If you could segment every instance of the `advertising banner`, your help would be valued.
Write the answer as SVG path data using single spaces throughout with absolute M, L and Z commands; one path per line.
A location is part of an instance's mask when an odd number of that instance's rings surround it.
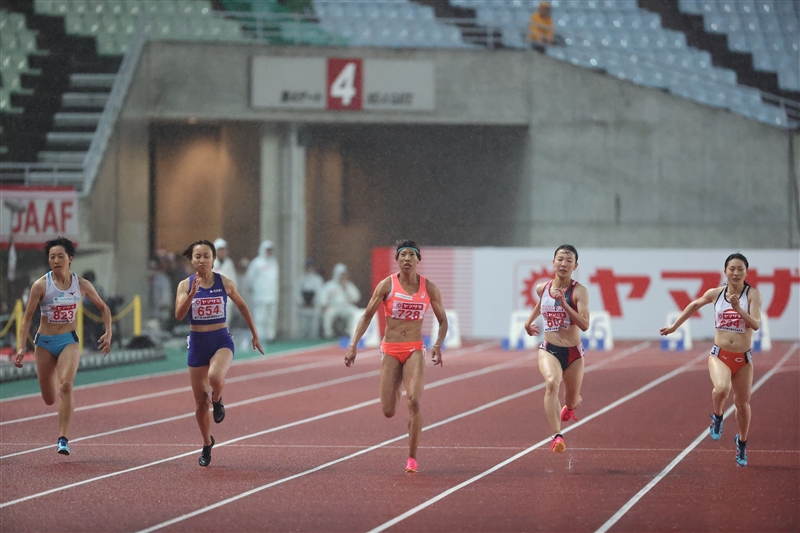
M 579 249 L 579 262 L 573 278 L 588 288 L 590 311 L 608 312 L 614 339 L 658 339 L 660 328 L 666 325 L 667 314 L 679 311 L 706 291 L 723 283 L 724 261 L 732 250 L 658 249 L 587 249 Z M 535 286 L 554 278 L 552 263 L 554 250 L 537 248 L 424 248 L 417 272 L 431 279 L 441 290 L 445 307 L 459 312 L 462 336 L 470 338 L 508 338 L 511 316 L 515 311 L 532 309 L 536 301 Z M 749 263 L 747 281 L 762 293 L 762 313 L 768 316 L 772 340 L 798 340 L 800 336 L 800 253 L 796 250 L 734 250 L 745 254 Z M 694 338 L 701 339 L 714 337 L 713 306 L 708 305 L 689 321 Z M 373 254 L 373 280 L 397 270 L 393 248 L 378 248 Z
M 0 207 L 0 248 L 9 248 L 12 237 L 16 248 L 41 248 L 46 240 L 61 236 L 77 241 L 78 237 L 78 200 L 77 193 L 72 187 L 43 187 L 1 186 L 0 191 L 1 202 Z

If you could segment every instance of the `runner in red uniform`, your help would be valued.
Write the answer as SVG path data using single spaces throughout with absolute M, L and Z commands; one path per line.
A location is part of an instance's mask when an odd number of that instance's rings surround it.
M 539 369 L 546 382 L 546 390 L 544 398 L 544 408 L 549 423 L 554 433 L 551 450 L 560 453 L 567 449 L 561 432 L 561 421 L 577 420 L 574 411 L 582 401 L 580 393 L 584 371 L 584 351 L 579 330 L 586 331 L 589 326 L 588 293 L 585 287 L 570 278 L 578 265 L 578 253 L 574 246 L 565 244 L 556 249 L 553 262 L 556 277 L 551 281 L 537 285 L 536 293 L 540 297 L 525 325 L 526 330 L 531 337 L 540 334 L 539 326 L 533 322 L 541 314 L 544 320 L 545 334 L 538 351 Z M 559 399 L 559 391 L 562 380 L 565 385 L 565 404 L 562 409 Z
M 746 466 L 747 462 L 746 450 L 751 414 L 749 403 L 753 377 L 753 368 L 751 348 L 753 330 L 759 330 L 761 318 L 761 293 L 745 281 L 749 265 L 745 256 L 736 252 L 726 258 L 724 272 L 728 284 L 708 290 L 704 295 L 687 306 L 672 326 L 660 329 L 660 335 L 672 334 L 689 318 L 705 305 L 713 303 L 715 315 L 715 342 L 708 359 L 709 371 L 713 386 L 712 397 L 714 410 L 709 430 L 712 440 L 721 439 L 724 406 L 729 394 L 733 389 L 737 424 L 739 432 L 735 437 L 737 465 Z
M 355 361 L 358 342 L 366 331 L 376 310 L 383 305 L 386 321 L 386 327 L 381 349 L 380 397 L 384 415 L 389 418 L 394 416 L 399 399 L 401 382 L 405 384 L 409 414 L 409 455 L 405 472 L 416 472 L 418 468 L 417 459 L 417 449 L 422 426 L 420 400 L 424 387 L 424 365 L 425 349 L 422 337 L 423 318 L 428 309 L 432 309 L 439 323 L 438 337 L 432 347 L 432 360 L 435 366 L 442 363 L 441 346 L 449 327 L 438 287 L 415 272 L 421 257 L 419 246 L 413 240 L 397 241 L 396 258 L 400 271 L 384 279 L 377 286 L 364 313 L 357 326 L 345 357 L 346 366 L 351 366 Z

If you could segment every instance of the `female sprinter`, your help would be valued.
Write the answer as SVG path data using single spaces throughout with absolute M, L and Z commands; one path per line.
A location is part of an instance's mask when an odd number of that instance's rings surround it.
M 221 274 L 211 271 L 217 254 L 214 246 L 209 240 L 199 240 L 188 246 L 183 255 L 189 259 L 196 274 L 180 282 L 177 289 L 175 317 L 180 321 L 190 312 L 190 334 L 188 338 L 188 362 L 190 379 L 196 406 L 196 419 L 205 443 L 198 461 L 201 466 L 208 466 L 211 461 L 211 450 L 216 441 L 210 434 L 209 400 L 213 408 L 214 423 L 221 423 L 225 416 L 225 410 L 221 395 L 226 374 L 232 362 L 234 354 L 234 343 L 226 327 L 226 306 L 228 297 L 235 303 L 251 332 L 253 348 L 263 353 L 250 311 L 233 282 Z
M 713 387 L 712 396 L 714 411 L 709 429 L 712 440 L 721 439 L 724 405 L 732 389 L 736 408 L 736 420 L 739 432 L 735 437 L 737 464 L 745 467 L 747 463 L 746 449 L 751 413 L 749 404 L 753 375 L 751 345 L 752 331 L 759 329 L 761 317 L 761 293 L 745 281 L 749 265 L 745 256 L 734 252 L 725 259 L 724 274 L 727 279 L 727 284 L 707 291 L 703 296 L 689 304 L 673 324 L 660 330 L 660 335 L 668 335 L 677 330 L 685 321 L 706 304 L 713 303 L 716 329 L 714 343 L 707 362 Z
M 432 360 L 434 365 L 442 364 L 441 345 L 447 333 L 448 323 L 438 287 L 415 272 L 421 258 L 420 249 L 415 241 L 397 241 L 396 256 L 400 271 L 384 279 L 377 286 L 362 317 L 358 323 L 345 358 L 345 365 L 349 367 L 355 362 L 357 344 L 367 329 L 375 312 L 382 304 L 386 320 L 386 327 L 381 349 L 380 397 L 384 415 L 389 419 L 394 416 L 400 396 L 400 385 L 402 380 L 406 388 L 409 413 L 409 456 L 406 467 L 408 473 L 418 472 L 417 449 L 422 426 L 420 400 L 424 387 L 425 348 L 422 338 L 423 319 L 428 307 L 432 309 L 439 323 L 438 337 L 432 348 Z
M 555 280 L 540 284 L 535 288 L 539 299 L 525 325 L 526 332 L 532 336 L 539 335 L 539 326 L 533 322 L 541 314 L 543 318 L 545 330 L 544 340 L 538 348 L 539 369 L 546 382 L 546 390 L 544 398 L 544 410 L 554 434 L 551 450 L 557 453 L 565 452 L 566 446 L 561 432 L 561 421 L 577 420 L 574 411 L 582 401 L 580 393 L 584 371 L 584 351 L 579 330 L 586 331 L 589 326 L 588 293 L 586 288 L 570 278 L 578 265 L 578 253 L 574 246 L 565 244 L 556 249 L 553 261 Z M 565 385 L 565 404 L 562 409 L 559 400 L 559 390 L 562 379 Z
M 80 350 L 76 327 L 78 305 L 84 295 L 101 311 L 106 332 L 98 339 L 98 350 L 106 356 L 110 351 L 112 335 L 112 319 L 110 311 L 90 282 L 69 271 L 75 255 L 75 246 L 69 239 L 59 237 L 45 243 L 46 256 L 51 270 L 33 283 L 22 322 L 15 365 L 21 368 L 24 355 L 27 335 L 36 306 L 40 306 L 41 320 L 34 342 L 35 347 L 34 354 L 39 383 L 43 400 L 48 405 L 54 404 L 58 395 L 61 400 L 58 410 L 59 437 L 57 441 L 57 453 L 69 456 L 68 436 L 71 417 L 74 409 L 73 385 L 80 361 Z

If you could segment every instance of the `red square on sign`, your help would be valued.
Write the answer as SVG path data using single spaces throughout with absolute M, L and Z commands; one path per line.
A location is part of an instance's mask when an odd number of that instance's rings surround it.
M 335 110 L 349 110 L 353 111 L 362 109 L 363 75 L 362 59 L 348 58 L 329 58 L 327 65 L 326 100 L 328 109 Z

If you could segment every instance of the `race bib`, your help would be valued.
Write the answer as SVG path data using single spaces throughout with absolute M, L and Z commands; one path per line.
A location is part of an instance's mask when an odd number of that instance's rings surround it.
M 731 310 L 726 310 L 717 314 L 717 329 L 726 331 L 730 331 L 744 334 L 745 330 L 743 323 L 744 322 L 741 316 L 738 312 Z
M 426 310 L 426 303 L 416 303 L 395 301 L 392 310 L 391 317 L 395 319 L 408 320 L 422 320 Z
M 220 319 L 225 318 L 225 307 L 222 297 L 212 297 L 210 298 L 197 298 L 192 301 L 192 321 L 198 321 Z
M 570 324 L 567 312 L 561 306 L 543 306 L 541 312 L 544 323 L 544 332 L 554 332 L 560 329 L 568 329 Z
M 48 319 L 49 323 L 54 324 L 67 324 L 71 323 L 75 320 L 77 307 L 77 303 L 73 297 L 53 297 L 53 303 L 50 307 L 50 315 Z

